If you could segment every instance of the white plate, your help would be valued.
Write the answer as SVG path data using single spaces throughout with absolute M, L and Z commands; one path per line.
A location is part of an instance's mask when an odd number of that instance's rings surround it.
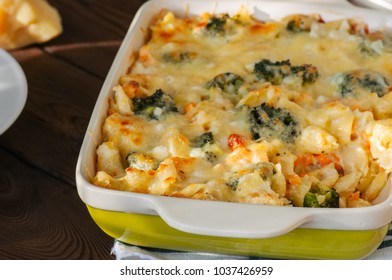
M 15 59 L 12 56 L 2 49 L 0 49 L 0 135 L 3 133 L 12 125 L 19 115 L 24 107 L 27 97 L 27 83 L 26 78 L 22 69 Z

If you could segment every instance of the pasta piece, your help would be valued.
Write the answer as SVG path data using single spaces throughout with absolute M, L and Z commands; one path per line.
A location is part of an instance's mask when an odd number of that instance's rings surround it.
M 113 142 L 104 142 L 98 147 L 97 152 L 97 171 L 104 171 L 108 174 L 113 177 L 119 177 L 124 175 L 124 168 L 122 164 L 122 161 L 119 150 L 116 147 Z
M 181 197 L 187 197 L 195 199 L 209 200 L 226 201 L 232 201 L 232 195 L 227 186 L 223 184 L 219 184 L 214 182 L 207 184 L 191 184 L 177 193 Z M 177 197 L 177 194 L 173 195 Z
M 289 186 L 288 191 L 288 198 L 291 202 L 292 200 L 293 205 L 298 207 L 302 207 L 303 205 L 305 195 L 310 191 L 312 184 L 313 179 L 309 176 L 305 176 L 300 179 L 300 183 L 298 184 L 293 185 Z
M 121 86 L 116 86 L 114 89 L 115 93 L 114 96 L 115 100 L 115 104 L 114 108 L 122 115 L 131 115 L 132 113 L 131 107 L 130 100 Z
M 352 129 L 354 120 L 354 115 L 352 111 L 348 108 L 341 104 L 337 103 L 331 103 L 321 108 L 311 111 L 307 119 L 310 124 L 320 127 L 324 129 L 337 139 L 339 145 L 343 145 L 350 142 L 351 140 Z
M 125 176 L 118 178 L 114 178 L 105 172 L 103 171 L 98 171 L 96 175 L 93 180 L 94 184 L 106 188 L 124 191 L 144 193 L 148 192 L 147 188 L 153 176 L 154 172 L 134 169 L 127 169 Z
M 357 173 L 350 173 L 346 175 L 339 178 L 334 187 L 341 197 L 342 196 L 348 196 L 354 192 L 361 176 L 361 174 Z
M 189 157 L 191 150 L 189 139 L 180 133 L 178 129 L 174 128 L 169 128 L 171 129 L 166 130 L 161 139 L 161 145 L 165 146 L 166 147 L 168 152 L 171 157 L 185 157 L 183 158 Z
M 362 198 L 366 200 L 367 201 L 372 202 L 379 194 L 382 189 L 386 184 L 388 176 L 385 172 L 381 172 L 376 175 L 371 183 L 366 189 L 363 194 Z
M 312 125 L 304 128 L 299 139 L 299 144 L 300 148 L 303 152 L 308 153 L 320 154 L 325 152 L 329 152 L 338 148 L 339 146 L 335 137 L 330 134 L 321 128 Z
M 345 207 L 352 208 L 367 207 L 373 205 L 370 202 L 364 199 L 360 198 L 353 200 L 352 199 L 348 199 L 346 203 Z
M 266 84 L 254 91 L 251 91 L 246 95 L 239 101 L 237 106 L 241 106 L 246 105 L 250 107 L 253 107 L 258 106 L 263 103 L 267 103 L 271 106 L 275 106 L 277 103 L 280 97 L 282 97 L 282 91 L 279 87 L 270 85 L 271 84 Z
M 392 171 L 392 119 L 377 121 L 374 127 L 372 134 L 370 138 L 370 150 L 374 158 L 376 158 L 381 167 L 389 171 Z
M 161 163 L 150 185 L 148 185 L 148 193 L 159 195 L 163 195 L 170 196 L 173 192 L 177 191 L 175 184 L 179 178 L 178 179 L 179 175 L 172 159 L 169 158 Z
M 331 188 L 335 185 L 339 178 L 339 174 L 335 168 L 334 162 L 329 164 L 321 168 L 316 170 L 309 173 L 310 176 L 313 176 L 318 179 L 321 184 L 329 188 Z
M 353 142 L 348 144 L 341 147 L 338 152 L 341 163 L 345 174 L 354 173 L 361 173 L 364 177 L 368 172 L 369 168 L 369 164 L 368 153 L 361 144 L 357 142 Z
M 297 156 L 290 152 L 285 152 L 281 153 L 278 153 L 272 157 L 272 162 L 276 163 L 274 164 L 279 164 L 281 167 L 282 172 L 286 177 L 295 173 L 294 170 L 295 161 L 297 157 Z
M 157 139 L 160 131 L 153 129 L 151 125 L 135 115 L 129 116 L 122 116 L 116 112 L 107 117 L 103 126 L 103 139 L 113 142 L 115 146 L 119 149 L 121 157 L 125 158 L 130 152 L 143 152 L 150 149 L 151 146 L 155 145 L 154 139 Z
M 260 204 L 277 205 L 284 205 L 284 201 L 279 199 L 279 196 L 271 189 L 270 184 L 262 179 L 257 172 L 256 172 L 243 176 L 240 180 L 237 187 L 236 194 L 235 193 L 237 202 L 250 203 Z
M 282 198 L 284 198 L 286 195 L 286 181 L 285 177 L 282 172 L 280 163 L 275 165 L 276 171 L 276 172 L 271 178 L 271 189 L 276 193 Z

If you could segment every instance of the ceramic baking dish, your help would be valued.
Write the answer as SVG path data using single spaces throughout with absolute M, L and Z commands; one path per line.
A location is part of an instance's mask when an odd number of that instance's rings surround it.
M 90 178 L 95 175 L 96 149 L 101 140 L 101 129 L 108 107 L 108 98 L 112 93 L 112 88 L 131 64 L 131 54 L 135 52 L 144 44 L 151 19 L 163 8 L 168 9 L 179 15 L 196 15 L 205 12 L 218 13 L 222 12 L 236 13 L 242 5 L 258 19 L 279 19 L 287 14 L 300 13 L 319 13 L 326 21 L 335 19 L 360 16 L 369 24 L 370 28 L 392 27 L 392 18 L 383 13 L 355 7 L 343 1 L 298 1 L 292 2 L 276 1 L 184 1 L 154 0 L 145 3 L 137 13 L 125 37 L 101 90 L 89 123 L 81 149 L 76 170 L 76 179 L 78 192 L 95 222 L 109 235 L 123 242 L 141 246 L 181 250 L 214 252 L 275 258 L 304 259 L 356 259 L 365 257 L 376 249 L 387 233 L 392 217 L 392 185 L 390 179 L 373 206 L 364 208 L 338 209 L 265 206 L 166 197 L 104 189 L 90 184 Z

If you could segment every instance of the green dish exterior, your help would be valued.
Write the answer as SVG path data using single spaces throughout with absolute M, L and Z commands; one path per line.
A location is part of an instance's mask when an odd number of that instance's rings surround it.
M 87 205 L 88 210 L 94 221 L 106 234 L 124 243 L 145 247 L 185 251 L 193 251 L 267 258 L 276 259 L 361 259 L 372 253 L 381 243 L 389 228 L 389 224 L 373 230 L 334 230 L 298 228 L 286 234 L 271 238 L 236 238 L 209 236 L 188 233 L 172 228 L 159 216 L 119 212 L 98 209 Z

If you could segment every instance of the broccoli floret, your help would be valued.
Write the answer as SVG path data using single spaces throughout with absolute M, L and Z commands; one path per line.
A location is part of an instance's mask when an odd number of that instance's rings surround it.
M 380 40 L 374 41 L 366 40 L 362 40 L 358 45 L 358 49 L 361 54 L 365 57 L 368 57 L 377 56 L 381 54 L 383 49 L 383 42 Z
M 309 29 L 305 28 L 305 27 L 301 21 L 299 20 L 292 20 L 290 21 L 289 21 L 286 27 L 286 29 L 292 32 L 296 33 L 305 31 L 309 31 Z
M 309 64 L 306 64 L 298 66 L 292 66 L 289 60 L 273 62 L 267 59 L 264 59 L 254 65 L 254 72 L 258 80 L 264 80 L 271 83 L 275 85 L 279 85 L 283 83 L 285 78 L 292 77 L 296 77 L 302 79 L 302 85 L 311 84 L 315 82 L 319 76 L 318 71 L 316 67 Z
M 260 162 L 253 165 L 248 169 L 235 172 L 233 172 L 225 176 L 225 183 L 231 190 L 236 191 L 241 177 L 252 173 L 256 171 L 260 176 L 263 180 L 267 180 L 271 178 L 272 176 L 276 174 L 277 171 L 273 163 L 267 162 Z
M 324 21 L 319 17 L 304 15 L 296 15 L 287 23 L 286 28 L 288 31 L 296 33 L 303 32 L 309 32 L 311 29 L 312 24 L 316 22 L 321 23 Z
M 241 177 L 250 173 L 247 171 L 238 171 L 234 172 L 231 172 L 227 174 L 225 174 L 224 179 L 226 186 L 228 186 L 232 191 L 236 191 Z
M 219 16 L 214 16 L 210 18 L 210 19 L 207 23 L 204 30 L 207 35 L 212 36 L 220 36 L 225 34 L 225 25 L 229 16 L 230 15 L 224 14 L 223 14 Z
M 178 112 L 172 97 L 164 92 L 162 89 L 158 89 L 153 95 L 141 98 L 136 98 L 138 97 L 132 99 L 133 103 L 134 111 L 135 114 L 143 115 L 151 119 L 159 119 L 159 117 L 167 113 L 172 112 Z
M 218 145 L 214 143 L 214 138 L 212 133 L 210 132 L 205 132 L 195 138 L 191 141 L 192 146 L 195 148 L 199 148 L 203 158 L 210 162 L 210 163 L 214 163 L 218 157 L 220 153 L 220 149 Z
M 179 53 L 164 53 L 162 57 L 163 61 L 167 63 L 175 64 L 179 64 L 188 63 L 192 61 L 196 56 L 196 54 L 192 52 L 183 52 Z
M 194 139 L 192 141 L 193 146 L 196 147 L 202 147 L 208 143 L 212 144 L 214 141 L 213 134 L 210 132 L 206 132 L 198 136 Z
M 319 208 L 339 208 L 339 195 L 335 189 L 333 188 L 330 189 L 319 184 L 316 187 L 312 187 L 310 191 L 305 195 L 303 205 L 304 207 Z
M 129 154 L 126 158 L 129 167 L 132 167 L 141 170 L 157 170 L 159 166 L 159 162 L 153 157 L 149 155 L 144 154 L 135 152 Z
M 363 78 L 358 80 L 359 84 L 363 89 L 367 89 L 371 92 L 377 93 L 378 97 L 382 97 L 387 93 L 387 89 L 389 85 L 385 77 L 376 75 L 365 74 Z
M 239 181 L 239 177 L 235 176 L 230 176 L 232 177 L 227 178 L 225 182 L 225 183 L 231 190 L 236 191 L 237 189 L 237 188 Z
M 299 123 L 292 115 L 288 110 L 280 108 L 276 108 L 272 107 L 265 103 L 264 103 L 259 106 L 250 108 L 249 111 L 250 127 L 252 138 L 253 140 L 274 138 L 278 138 L 287 143 L 294 143 L 295 139 L 300 134 L 300 130 Z
M 341 96 L 343 97 L 347 96 L 352 95 L 353 92 L 355 79 L 353 75 L 349 73 L 347 73 L 340 76 L 336 81 L 337 86 L 338 84 L 338 90 Z
M 389 84 L 385 77 L 377 73 L 364 71 L 354 71 L 352 72 L 344 73 L 340 74 L 336 77 L 334 81 L 338 88 L 338 93 L 343 97 L 352 96 L 356 96 L 358 97 L 364 94 L 376 93 L 378 97 L 383 97 L 387 93 L 389 88 Z
M 291 69 L 291 65 L 289 60 L 275 62 L 271 62 L 271 61 L 267 59 L 264 59 L 254 65 L 254 72 L 256 76 L 259 80 L 263 79 L 273 84 L 278 85 L 282 83 L 284 78 L 288 76 L 291 72 L 290 67 Z
M 302 78 L 302 83 L 303 85 L 308 84 L 313 84 L 317 79 L 319 75 L 316 67 L 312 65 L 308 64 L 306 64 L 299 66 L 295 66 L 291 67 L 291 72 L 297 76 Z
M 238 89 L 243 85 L 244 81 L 244 79 L 240 76 L 236 74 L 229 72 L 225 72 L 227 73 L 223 73 L 216 76 L 206 84 L 207 88 L 214 88 L 212 87 L 218 88 L 227 93 L 234 95 L 238 93 Z

